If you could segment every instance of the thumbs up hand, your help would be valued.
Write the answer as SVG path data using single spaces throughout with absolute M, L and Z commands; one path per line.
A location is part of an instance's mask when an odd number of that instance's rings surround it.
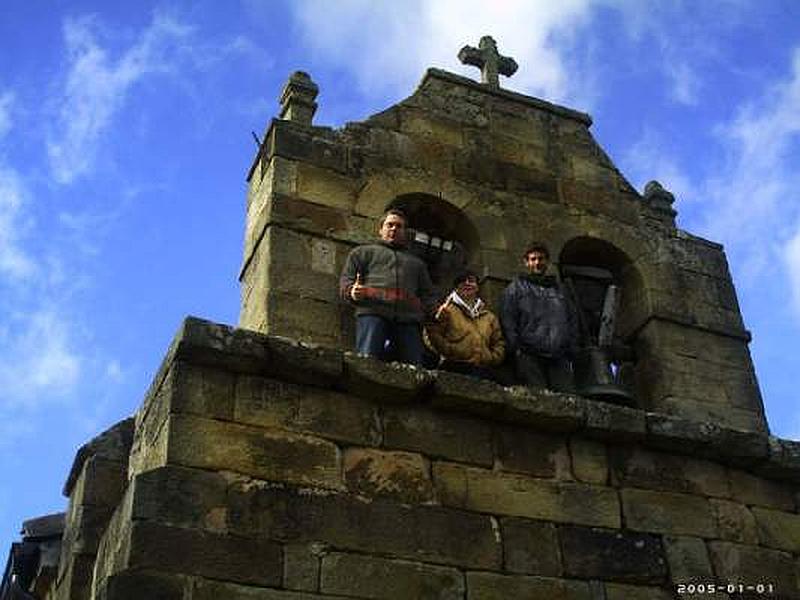
M 362 299 L 365 295 L 365 291 L 364 286 L 362 282 L 362 277 L 359 271 L 356 276 L 355 282 L 351 288 L 350 292 L 350 296 L 353 301 L 356 302 Z

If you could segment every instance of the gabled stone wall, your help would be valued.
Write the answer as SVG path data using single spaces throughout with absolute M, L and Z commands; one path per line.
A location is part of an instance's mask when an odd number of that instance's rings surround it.
M 272 120 L 248 176 L 247 217 L 241 279 L 242 299 L 239 326 L 346 350 L 353 346 L 353 313 L 338 300 L 338 277 L 348 252 L 356 244 L 375 239 L 378 218 L 388 205 L 413 197 L 457 211 L 479 237 L 470 257 L 471 266 L 487 276 L 483 288 L 492 310 L 503 288 L 519 269 L 522 251 L 533 238 L 548 243 L 557 264 L 566 251 L 585 245 L 584 258 L 594 265 L 612 270 L 622 288 L 622 310 L 616 336 L 636 350 L 635 385 L 639 407 L 753 431 L 767 431 L 762 402 L 748 348 L 749 333 L 745 330 L 722 246 L 676 229 L 674 210 L 633 189 L 592 136 L 588 115 L 503 89 L 491 89 L 469 79 L 431 68 L 412 96 L 363 122 L 349 123 L 340 130 L 314 126 L 309 121 Z
M 676 598 L 676 584 L 772 584 L 775 598 L 800 598 L 800 444 L 760 434 L 567 396 L 499 386 L 455 375 L 378 362 L 342 352 L 188 318 L 173 343 L 136 417 L 126 489 L 99 537 L 91 594 L 97 600 L 147 599 L 206 600 L 308 600 L 318 598 L 505 600 L 512 598 L 647 600 Z

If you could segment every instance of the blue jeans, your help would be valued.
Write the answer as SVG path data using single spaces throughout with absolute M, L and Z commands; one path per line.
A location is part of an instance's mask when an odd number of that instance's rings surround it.
M 394 360 L 418 366 L 422 365 L 423 347 L 419 323 L 399 323 L 374 315 L 362 315 L 357 317 L 356 324 L 356 351 L 360 354 L 368 355 L 383 360 Z

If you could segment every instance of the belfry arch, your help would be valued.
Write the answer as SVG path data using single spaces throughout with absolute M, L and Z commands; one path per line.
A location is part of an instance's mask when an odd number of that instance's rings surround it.
M 480 236 L 475 226 L 464 212 L 449 202 L 437 196 L 423 193 L 412 193 L 398 196 L 385 207 L 402 210 L 408 218 L 409 249 L 426 262 L 433 282 L 439 292 L 443 293 L 448 290 L 454 277 L 462 270 L 468 267 L 479 270 L 477 263 L 480 252 Z

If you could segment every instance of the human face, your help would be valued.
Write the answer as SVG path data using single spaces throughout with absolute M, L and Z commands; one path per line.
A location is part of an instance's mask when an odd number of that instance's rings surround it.
M 393 214 L 389 214 L 384 220 L 379 230 L 379 234 L 382 240 L 393 245 L 403 245 L 406 241 L 405 222 L 403 218 L 398 215 Z
M 548 268 L 549 260 L 546 254 L 540 251 L 534 251 L 527 254 L 524 259 L 527 269 L 530 274 L 541 275 L 545 274 Z
M 471 300 L 478 296 L 479 286 L 477 279 L 474 277 L 469 277 L 457 286 L 456 290 L 461 297 L 466 300 Z

